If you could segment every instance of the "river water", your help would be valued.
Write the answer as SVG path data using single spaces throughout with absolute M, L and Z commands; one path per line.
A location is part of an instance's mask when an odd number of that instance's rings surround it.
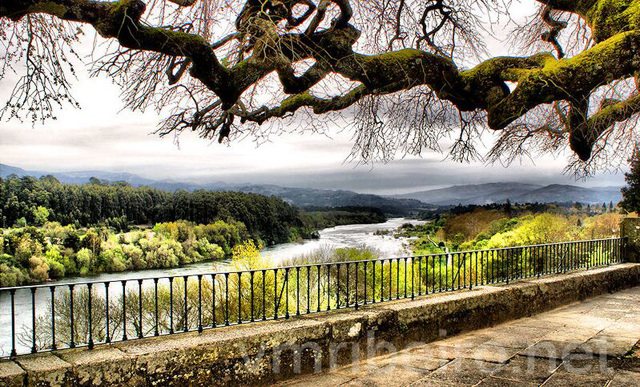
M 321 249 L 348 247 L 360 247 L 365 246 L 379 251 L 382 257 L 394 257 L 408 254 L 407 239 L 401 238 L 395 238 L 391 235 L 375 235 L 376 230 L 394 230 L 405 223 L 419 224 L 423 222 L 401 218 L 388 219 L 385 223 L 339 226 L 319 231 L 320 238 L 316 240 L 306 240 L 301 242 L 281 244 L 266 248 L 261 251 L 263 257 L 268 258 L 275 267 L 296 257 L 311 254 L 315 251 Z M 229 261 L 203 262 L 192 264 L 177 268 L 161 269 L 155 269 L 117 273 L 108 273 L 91 276 L 67 278 L 49 283 L 47 285 L 93 281 L 107 281 L 130 280 L 139 278 L 160 277 L 176 275 L 192 275 L 205 272 L 223 271 L 228 267 Z M 0 356 L 7 356 L 11 348 L 11 319 L 10 296 L 7 291 L 0 291 Z M 32 297 L 30 291 L 20 290 L 15 294 L 16 331 L 21 332 L 23 326 L 31 326 Z M 45 312 L 51 300 L 49 289 L 44 288 L 38 290 L 35 295 L 35 309 L 37 313 Z M 17 343 L 18 353 L 24 353 L 28 351 L 28 347 Z M 129 281 L 126 288 L 137 289 L 137 281 Z M 116 296 L 119 290 L 114 282 L 112 295 Z M 66 287 L 62 286 L 57 289 L 62 292 Z M 150 282 L 145 287 L 154 285 Z
M 394 230 L 405 223 L 420 224 L 425 222 L 400 218 L 393 218 L 384 223 L 340 226 L 325 229 L 320 231 L 320 238 L 316 240 L 308 240 L 298 243 L 290 243 L 277 245 L 267 248 L 262 251 L 263 256 L 270 258 L 273 262 L 278 263 L 303 255 L 308 255 L 319 249 L 327 248 L 356 247 L 366 246 L 378 250 L 382 257 L 394 257 L 408 254 L 406 238 L 395 238 L 391 235 L 373 235 L 378 230 Z

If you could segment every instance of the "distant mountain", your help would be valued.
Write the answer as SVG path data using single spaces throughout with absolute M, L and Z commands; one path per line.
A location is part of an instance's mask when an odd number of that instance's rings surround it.
M 555 184 L 547 186 L 509 182 L 504 182 L 469 185 L 458 185 L 446 188 L 415 192 L 401 195 L 385 196 L 357 193 L 352 191 L 287 187 L 263 184 L 231 184 L 219 181 L 203 184 L 174 180 L 150 180 L 128 172 L 83 171 L 63 172 L 30 171 L 0 163 L 0 177 L 6 177 L 12 174 L 38 177 L 46 175 L 53 175 L 63 183 L 84 184 L 92 177 L 112 182 L 125 181 L 134 186 L 150 186 L 170 192 L 181 190 L 193 191 L 199 189 L 236 191 L 280 197 L 294 205 L 301 207 L 328 207 L 359 206 L 376 207 L 388 214 L 405 216 L 424 210 L 432 209 L 436 206 L 501 203 L 508 199 L 514 203 L 527 203 L 580 202 L 586 204 L 616 203 L 621 200 L 620 187 L 587 188 L 571 185 L 563 185 Z
M 0 163 L 0 177 L 5 178 L 13 174 L 20 176 L 32 176 L 38 178 L 45 175 L 54 175 L 61 183 L 82 184 L 88 183 L 91 177 L 112 182 L 119 181 L 125 181 L 134 186 L 151 185 L 155 181 L 143 178 L 137 175 L 125 172 L 86 171 L 61 172 L 41 171 L 30 171 Z
M 401 199 L 391 198 L 370 194 L 362 194 L 351 191 L 343 190 L 326 190 L 303 188 L 296 188 L 284 187 L 273 185 L 246 185 L 242 186 L 234 186 L 228 187 L 238 191 L 254 193 L 269 196 L 277 196 L 299 207 L 327 207 L 358 206 L 375 207 L 380 209 L 384 212 L 396 215 L 408 215 L 419 210 L 429 209 L 434 207 L 414 199 Z
M 5 177 L 9 176 L 13 174 L 20 176 L 32 176 L 39 177 L 47 173 L 44 172 L 32 171 L 27 171 L 21 168 L 11 166 L 3 164 L 0 164 L 0 177 Z
M 479 204 L 479 205 L 506 201 L 507 198 L 513 201 L 513 198 L 533 191 L 543 187 L 539 185 L 514 183 L 485 183 L 487 184 L 469 185 L 457 185 L 446 188 L 423 191 L 400 195 L 394 195 L 394 198 L 415 199 L 436 205 Z
M 480 205 L 494 203 L 504 203 L 508 199 L 514 203 L 531 203 L 535 202 L 544 203 L 579 202 L 587 204 L 598 204 L 612 201 L 617 204 L 621 199 L 620 187 L 609 187 L 587 188 L 571 185 L 562 185 L 556 184 L 545 186 L 518 183 L 503 182 L 473 185 L 459 185 L 446 188 L 423 191 L 393 196 L 394 198 L 409 199 L 415 199 L 441 206 L 462 204 L 466 205 L 473 204 Z
M 617 203 L 623 199 L 620 191 L 620 187 L 608 187 L 586 188 L 570 185 L 563 185 L 555 184 L 543 187 L 523 195 L 517 197 L 511 200 L 519 203 L 532 202 L 577 202 L 591 204 L 597 204 L 613 202 Z
M 131 173 L 120 173 L 97 171 L 55 172 L 29 171 L 16 167 L 0 164 L 0 177 L 6 177 L 12 174 L 38 177 L 46 175 L 53 175 L 60 181 L 64 183 L 81 184 L 88 183 L 91 177 L 112 182 L 119 181 L 125 181 L 134 186 L 151 186 L 155 188 L 171 192 L 179 190 L 193 191 L 200 189 L 219 191 L 236 191 L 248 193 L 254 193 L 269 196 L 277 196 L 299 207 L 333 207 L 360 206 L 375 207 L 391 215 L 406 216 L 434 207 L 414 199 L 398 199 L 369 194 L 360 194 L 352 191 L 340 190 L 328 190 L 284 187 L 275 185 L 261 185 L 247 184 L 235 185 L 222 182 L 214 182 L 206 184 L 200 184 L 171 180 L 154 180 L 146 179 Z

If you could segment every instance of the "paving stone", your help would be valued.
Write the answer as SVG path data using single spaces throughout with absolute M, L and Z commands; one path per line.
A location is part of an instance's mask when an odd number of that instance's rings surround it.
M 606 386 L 610 379 L 610 378 L 599 374 L 591 375 L 586 375 L 574 374 L 566 372 L 556 372 L 542 385 L 545 387 L 566 387 L 570 386 L 583 387 L 601 387 Z
M 473 386 L 470 384 L 456 383 L 451 381 L 441 380 L 430 378 L 424 378 L 410 384 L 408 387 L 460 387 Z
M 412 349 L 417 355 L 422 356 L 442 359 L 449 360 L 453 360 L 462 356 L 470 348 L 465 348 L 453 346 L 442 346 L 430 344 L 419 348 Z
M 564 359 L 570 355 L 580 344 L 578 343 L 555 341 L 543 340 L 527 348 L 519 353 L 521 355 L 542 358 Z
M 592 329 L 598 332 L 616 323 L 615 319 L 604 317 L 602 317 L 603 313 L 597 307 L 593 309 L 593 314 L 589 313 L 590 314 L 582 315 L 576 322 L 576 327 L 587 329 Z
M 639 302 L 638 308 L 632 312 L 628 312 L 625 316 L 617 320 L 618 321 L 616 322 L 629 324 L 629 323 L 633 324 L 638 322 L 639 320 L 640 322 L 640 304 Z
M 540 341 L 540 338 L 536 338 L 523 336 L 510 336 L 505 336 L 493 338 L 489 341 L 484 344 L 487 346 L 493 346 L 509 348 L 523 350 L 535 344 Z
M 621 336 L 640 339 L 640 324 L 631 322 L 621 322 L 619 321 L 602 331 L 601 334 L 606 335 L 617 336 Z M 639 305 L 635 305 L 636 309 Z
M 598 334 L 601 329 L 587 329 L 575 327 L 574 328 L 556 331 L 544 336 L 541 340 L 547 341 L 566 342 L 579 343 L 583 343 L 587 341 L 594 336 Z
M 559 367 L 557 373 L 569 373 L 574 375 L 593 376 L 600 376 L 605 379 L 610 379 L 615 372 L 605 357 L 588 354 L 573 354 L 566 358 Z
M 540 384 L 527 382 L 505 379 L 490 376 L 484 379 L 479 383 L 474 386 L 481 387 L 512 387 L 510 386 L 517 387 L 538 387 Z
M 337 370 L 336 373 L 353 378 L 347 382 L 340 385 L 344 386 L 380 386 L 399 387 L 408 385 L 425 377 L 427 372 L 423 370 L 417 369 L 407 366 L 394 366 L 388 365 L 381 367 L 362 367 L 359 372 L 353 372 Z
M 449 362 L 449 360 L 437 358 L 433 358 L 422 355 L 421 357 L 418 352 L 412 351 L 404 351 L 387 356 L 382 359 L 371 361 L 381 366 L 388 366 L 388 365 L 400 367 L 409 367 L 426 371 L 433 371 L 443 366 Z
M 524 382 L 536 382 L 540 384 L 556 371 L 561 362 L 556 359 L 547 359 L 532 357 L 517 356 L 506 365 L 493 373 L 492 376 L 496 377 Z
M 513 325 L 499 329 L 500 327 L 496 327 L 499 328 L 486 333 L 483 335 L 493 337 L 497 335 L 524 335 L 532 337 L 542 337 L 551 333 L 557 331 L 558 328 L 549 327 L 545 327 L 526 325 L 521 325 Z
M 354 378 L 340 374 L 330 373 L 328 374 L 323 374 L 322 377 L 318 377 L 315 375 L 307 376 L 309 377 L 298 378 L 280 383 L 278 386 L 295 387 L 304 387 L 312 385 L 315 387 L 332 387 L 336 386 L 341 385 L 348 382 Z
M 633 347 L 638 342 L 638 338 L 633 338 L 622 336 L 597 335 L 578 347 L 574 352 L 590 353 L 618 357 L 626 355 Z
M 493 330 L 484 334 L 496 335 L 494 334 L 524 334 L 532 336 L 541 337 L 557 330 L 556 328 L 550 327 L 531 326 L 527 325 L 515 324 L 508 327 L 500 328 L 502 327 L 497 327 Z
M 463 384 L 469 384 L 474 385 L 480 382 L 490 374 L 500 368 L 503 365 L 478 360 L 466 359 L 457 359 L 440 368 L 429 375 L 429 378 L 448 381 Z
M 536 326 L 548 326 L 551 328 L 557 329 L 566 327 L 571 326 L 571 327 L 575 326 L 576 320 L 575 316 L 559 316 L 551 313 L 549 314 L 544 314 L 533 318 L 539 325 Z
M 473 359 L 496 363 L 505 363 L 517 354 L 521 350 L 518 348 L 513 348 L 490 345 L 482 345 L 465 351 L 461 356 L 463 358 Z
M 608 387 L 640 387 L 640 373 L 618 370 L 620 371 L 616 371 Z

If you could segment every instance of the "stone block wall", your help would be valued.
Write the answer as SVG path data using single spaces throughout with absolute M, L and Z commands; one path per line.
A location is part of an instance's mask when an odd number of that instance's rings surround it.
M 459 292 L 426 296 L 363 307 L 358 310 L 340 310 L 276 321 L 271 321 L 147 339 L 98 346 L 94 350 L 82 349 L 59 350 L 53 353 L 19 356 L 16 360 L 0 361 L 0 386 L 230 386 L 269 385 L 299 373 L 310 373 L 406 347 L 416 342 L 425 343 L 447 336 L 527 316 L 600 294 L 640 285 L 640 264 L 626 263 L 608 267 L 518 282 L 507 285 L 483 286 Z
M 626 258 L 628 262 L 640 263 L 640 218 L 624 218 L 621 225 L 621 237 L 627 238 L 627 254 Z

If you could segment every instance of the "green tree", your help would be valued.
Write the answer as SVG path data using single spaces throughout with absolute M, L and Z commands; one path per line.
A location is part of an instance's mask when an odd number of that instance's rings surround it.
M 627 212 L 640 212 L 640 147 L 637 143 L 632 157 L 629 159 L 630 171 L 624 174 L 627 185 L 621 189 L 623 199 L 619 205 Z
M 15 223 L 14 222 L 14 227 L 25 227 L 27 226 L 27 222 L 25 217 L 20 217 L 22 218 L 17 219 Z
M 98 234 L 92 229 L 88 231 L 82 239 L 80 243 L 80 247 L 89 249 L 94 255 L 98 255 L 101 250 L 102 240 Z
M 49 210 L 45 207 L 41 206 L 36 207 L 38 208 L 33 209 L 34 224 L 38 226 L 40 226 L 44 225 L 47 221 L 50 215 L 50 214 Z

